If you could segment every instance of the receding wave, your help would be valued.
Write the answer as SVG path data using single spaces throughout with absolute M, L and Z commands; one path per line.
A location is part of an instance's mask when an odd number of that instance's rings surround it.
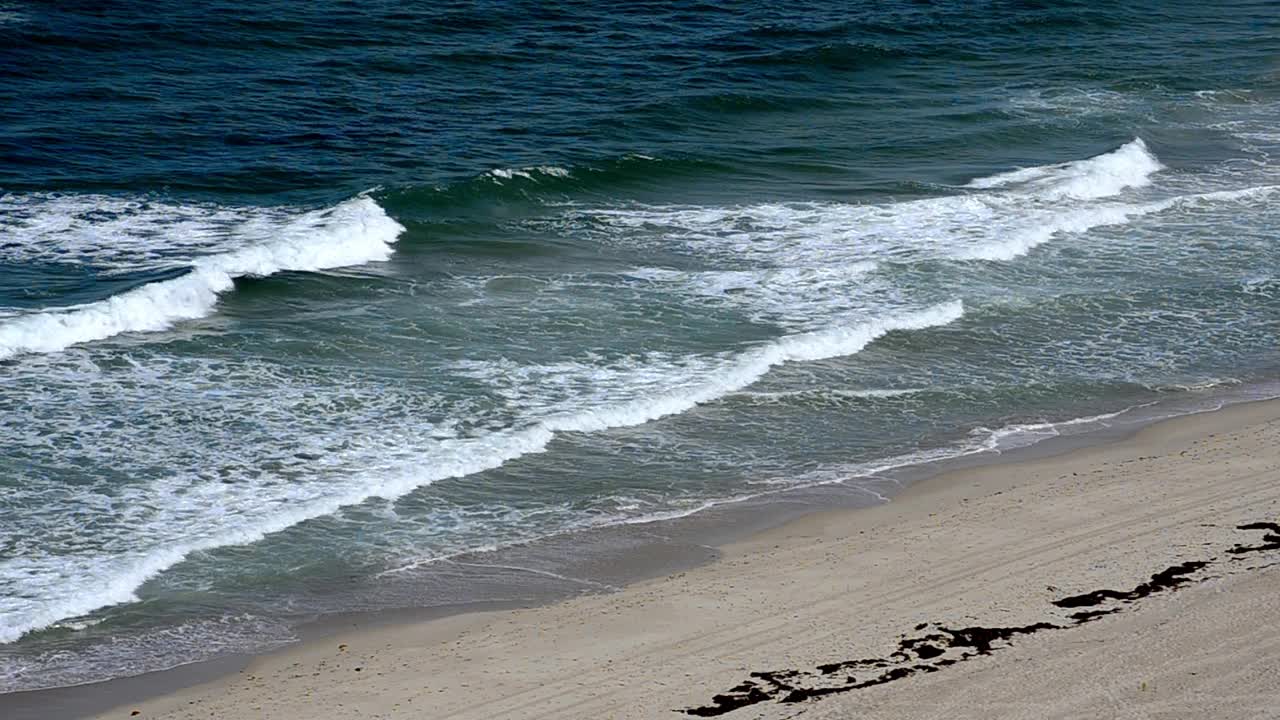
M 785 336 L 753 350 L 747 351 L 712 375 L 675 393 L 662 394 L 607 408 L 553 418 L 544 422 L 545 427 L 557 431 L 592 432 L 614 427 L 640 424 L 669 415 L 681 413 L 753 384 L 774 367 L 789 362 L 808 362 L 855 354 L 877 339 L 890 332 L 900 330 L 917 330 L 949 324 L 963 316 L 963 307 L 960 301 L 952 301 L 920 311 L 881 318 L 854 325 L 839 326 Z
M 403 229 L 369 197 L 359 197 L 324 210 L 301 213 L 282 221 L 279 217 L 247 218 L 238 226 L 247 230 L 252 238 L 271 237 L 268 241 L 194 259 L 190 264 L 190 271 L 176 278 L 145 284 L 104 300 L 75 307 L 25 314 L 0 322 L 0 361 L 20 354 L 56 352 L 81 343 L 105 339 L 123 333 L 152 332 L 168 329 L 178 322 L 202 318 L 212 313 L 220 295 L 233 287 L 235 277 L 262 277 L 285 271 L 313 271 L 361 264 L 390 257 L 392 244 Z
M 862 389 L 814 388 L 801 390 L 766 392 L 745 391 L 733 394 L 732 398 L 755 405 L 780 405 L 803 404 L 834 407 L 855 406 L 864 403 L 898 399 L 930 394 L 944 394 L 949 391 L 945 389 L 915 388 L 870 388 Z
M 611 243 L 658 243 L 668 267 L 642 267 L 610 277 L 696 295 L 704 308 L 708 297 L 777 314 L 769 340 L 723 352 L 629 353 L 622 359 L 578 355 L 546 367 L 488 357 L 472 357 L 477 388 L 515 382 L 518 392 L 502 395 L 513 415 L 475 424 L 446 410 L 469 434 L 431 434 L 432 428 L 411 427 L 389 441 L 362 430 L 385 430 L 384 422 L 345 422 L 340 444 L 311 453 L 325 462 L 298 461 L 308 481 L 295 483 L 247 476 L 243 483 L 216 483 L 219 513 L 207 513 L 181 477 L 150 480 L 142 495 L 174 498 L 173 507 L 157 507 L 143 539 L 133 527 L 120 527 L 126 552 L 56 559 L 22 569 L 24 596 L 0 593 L 0 642 L 104 606 L 133 600 L 140 584 L 197 551 L 247 543 L 374 497 L 396 498 L 437 481 L 471 475 L 547 449 L 556 436 L 644 424 L 743 392 L 779 366 L 855 354 L 890 332 L 930 329 L 957 321 L 966 311 L 956 292 L 934 288 L 926 298 L 909 298 L 892 285 L 880 295 L 858 295 L 859 288 L 885 281 L 894 265 L 932 259 L 957 260 L 1014 258 L 1052 236 L 1182 206 L 1266 199 L 1276 187 L 1267 186 L 1167 196 L 1147 187 L 1161 166 L 1144 143 L 1135 142 L 1095 158 L 1007 172 L 979 180 L 949 196 L 874 205 L 827 203 L 765 204 L 730 207 L 571 204 L 556 209 L 557 232 L 602 232 Z M 283 224 L 263 221 L 274 236 L 281 227 L 293 228 L 275 242 L 213 248 L 193 261 L 188 275 L 138 288 L 119 296 L 198 281 L 189 313 L 211 312 L 217 294 L 234 276 L 323 267 L 385 257 L 401 228 L 370 199 L 362 198 Z M 509 167 L 471 180 L 488 188 L 576 182 L 580 167 Z M 171 308 L 177 301 L 138 295 L 141 309 Z M 1266 273 L 1249 276 L 1250 287 L 1268 288 Z M 0 320 L 4 332 L 33 315 Z M 51 316 L 101 312 L 97 305 Z M 1018 429 L 1025 436 L 1044 434 L 1039 426 Z M 782 308 L 805 309 L 794 321 Z M 408 414 L 430 404 L 414 401 Z
M 253 542 L 312 518 L 324 516 L 373 497 L 396 498 L 441 479 L 462 477 L 498 467 L 515 458 L 543 451 L 559 433 L 588 433 L 641 424 L 689 410 L 750 386 L 778 365 L 855 354 L 888 332 L 926 329 L 954 322 L 964 314 L 960 301 L 782 337 L 735 355 L 704 359 L 688 366 L 697 375 L 685 378 L 678 390 L 653 393 L 632 393 L 632 397 L 547 415 L 522 427 L 475 437 L 430 438 L 418 444 L 402 466 L 387 467 L 384 444 L 372 443 L 369 458 L 354 458 L 363 466 L 380 470 L 338 474 L 331 482 L 287 484 L 276 487 L 221 487 L 224 509 L 204 534 L 186 525 L 172 541 L 138 552 L 115 556 L 57 558 L 57 568 L 27 568 L 29 598 L 0 598 L 0 642 L 11 642 L 32 631 L 103 607 L 135 600 L 138 586 L 197 551 Z M 68 577 L 79 590 L 69 592 Z M 247 493 L 240 501 L 233 493 Z

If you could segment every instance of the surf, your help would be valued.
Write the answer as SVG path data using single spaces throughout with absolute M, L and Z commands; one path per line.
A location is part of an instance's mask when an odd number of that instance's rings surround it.
M 287 271 L 318 271 L 387 260 L 393 252 L 393 244 L 404 229 L 371 198 L 360 196 L 323 210 L 300 212 L 284 219 L 249 216 L 234 229 L 262 242 L 191 259 L 187 273 L 172 279 L 149 283 L 100 301 L 72 307 L 24 314 L 0 322 L 0 361 L 26 353 L 50 353 L 127 333 L 152 333 L 167 330 L 179 323 L 211 316 L 221 295 L 231 290 L 237 277 L 265 277 Z M 153 252 L 173 249 L 162 245 Z
M 0 577 L 26 576 L 26 593 L 36 597 L 0 599 L 0 643 L 14 642 L 28 633 L 104 607 L 137 600 L 136 590 L 146 581 L 195 553 L 224 546 L 249 544 L 310 519 L 331 514 L 374 497 L 393 499 L 440 480 L 463 477 L 494 468 L 525 455 L 543 452 L 557 436 L 567 433 L 592 433 L 648 423 L 664 417 L 684 413 L 748 387 L 778 365 L 856 354 L 889 332 L 921 330 L 953 323 L 964 315 L 962 303 L 955 301 L 923 309 L 894 313 L 856 323 L 782 337 L 738 354 L 637 371 L 637 379 L 667 372 L 680 389 L 650 395 L 641 391 L 643 384 L 630 383 L 632 398 L 532 418 L 521 427 L 468 438 L 420 439 L 402 449 L 405 457 L 389 466 L 382 443 L 350 438 L 355 447 L 342 458 L 326 458 L 327 465 L 344 460 L 352 467 L 380 467 L 384 470 L 297 485 L 245 488 L 217 487 L 224 510 L 204 532 L 188 525 L 155 546 L 107 557 L 91 556 L 57 558 L 56 567 L 0 562 Z M 157 497 L 171 496 L 173 491 L 157 485 L 147 495 Z M 182 526 L 175 516 L 171 527 L 154 529 L 168 535 Z

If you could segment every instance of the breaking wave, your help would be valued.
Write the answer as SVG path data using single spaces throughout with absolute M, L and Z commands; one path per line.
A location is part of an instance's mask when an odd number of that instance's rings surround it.
M 278 210 L 244 214 L 225 209 L 205 210 L 186 208 L 175 218 L 169 206 L 147 207 L 122 221 L 119 209 L 85 208 L 84 202 L 55 197 L 40 213 L 29 213 L 22 227 L 38 240 L 54 235 L 79 243 L 62 252 L 92 262 L 103 258 L 119 267 L 148 258 L 165 259 L 150 239 L 163 232 L 164 250 L 216 247 L 215 242 L 254 241 L 237 248 L 196 257 L 182 276 L 141 286 L 106 299 L 74 307 L 19 315 L 0 323 L 0 361 L 24 353 L 57 352 L 77 344 L 100 340 L 124 333 L 153 332 L 167 329 L 179 322 L 206 317 L 213 312 L 220 295 L 231 289 L 237 277 L 263 277 L 286 271 L 313 271 L 356 265 L 390 258 L 393 243 L 404 228 L 388 216 L 373 199 L 361 196 L 322 210 L 285 215 Z M 109 213 L 109 233 L 94 227 L 93 213 Z M 15 247 L 16 252 L 48 244 L 26 243 Z M 134 244 L 120 246 L 120 235 L 126 235 Z

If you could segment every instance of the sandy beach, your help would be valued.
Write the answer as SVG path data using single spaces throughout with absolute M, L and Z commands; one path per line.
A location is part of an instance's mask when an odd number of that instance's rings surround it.
M 1280 718 L 1280 636 L 1273 631 L 1280 562 L 1280 1 L 1128 3 L 704 0 L 695 3 L 302 1 L 109 3 L 0 1 L 0 453 L 0 720 L 698 718 Z
M 857 718 L 1275 717 L 1280 707 L 1280 598 L 1280 402 L 1267 401 L 1160 422 L 1125 440 L 1053 457 L 960 470 L 922 482 L 880 508 L 815 514 L 723 549 L 723 559 L 693 570 L 545 607 L 463 615 L 427 622 L 345 632 L 254 659 L 239 671 L 210 683 L 104 711 L 99 718 L 314 717 L 415 718 Z

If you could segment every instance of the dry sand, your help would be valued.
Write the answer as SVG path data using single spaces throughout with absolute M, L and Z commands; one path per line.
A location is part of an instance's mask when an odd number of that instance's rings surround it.
M 105 712 L 108 718 L 245 718 L 679 718 L 687 707 L 724 718 L 1280 718 L 1280 527 L 1239 530 L 1241 524 L 1280 521 L 1280 402 L 1263 402 L 1167 421 L 1122 442 L 1050 458 L 957 471 L 920 483 L 881 508 L 817 514 L 725 549 L 723 560 L 691 571 L 537 609 L 482 613 L 346 633 L 254 659 L 240 672 L 208 684 Z

